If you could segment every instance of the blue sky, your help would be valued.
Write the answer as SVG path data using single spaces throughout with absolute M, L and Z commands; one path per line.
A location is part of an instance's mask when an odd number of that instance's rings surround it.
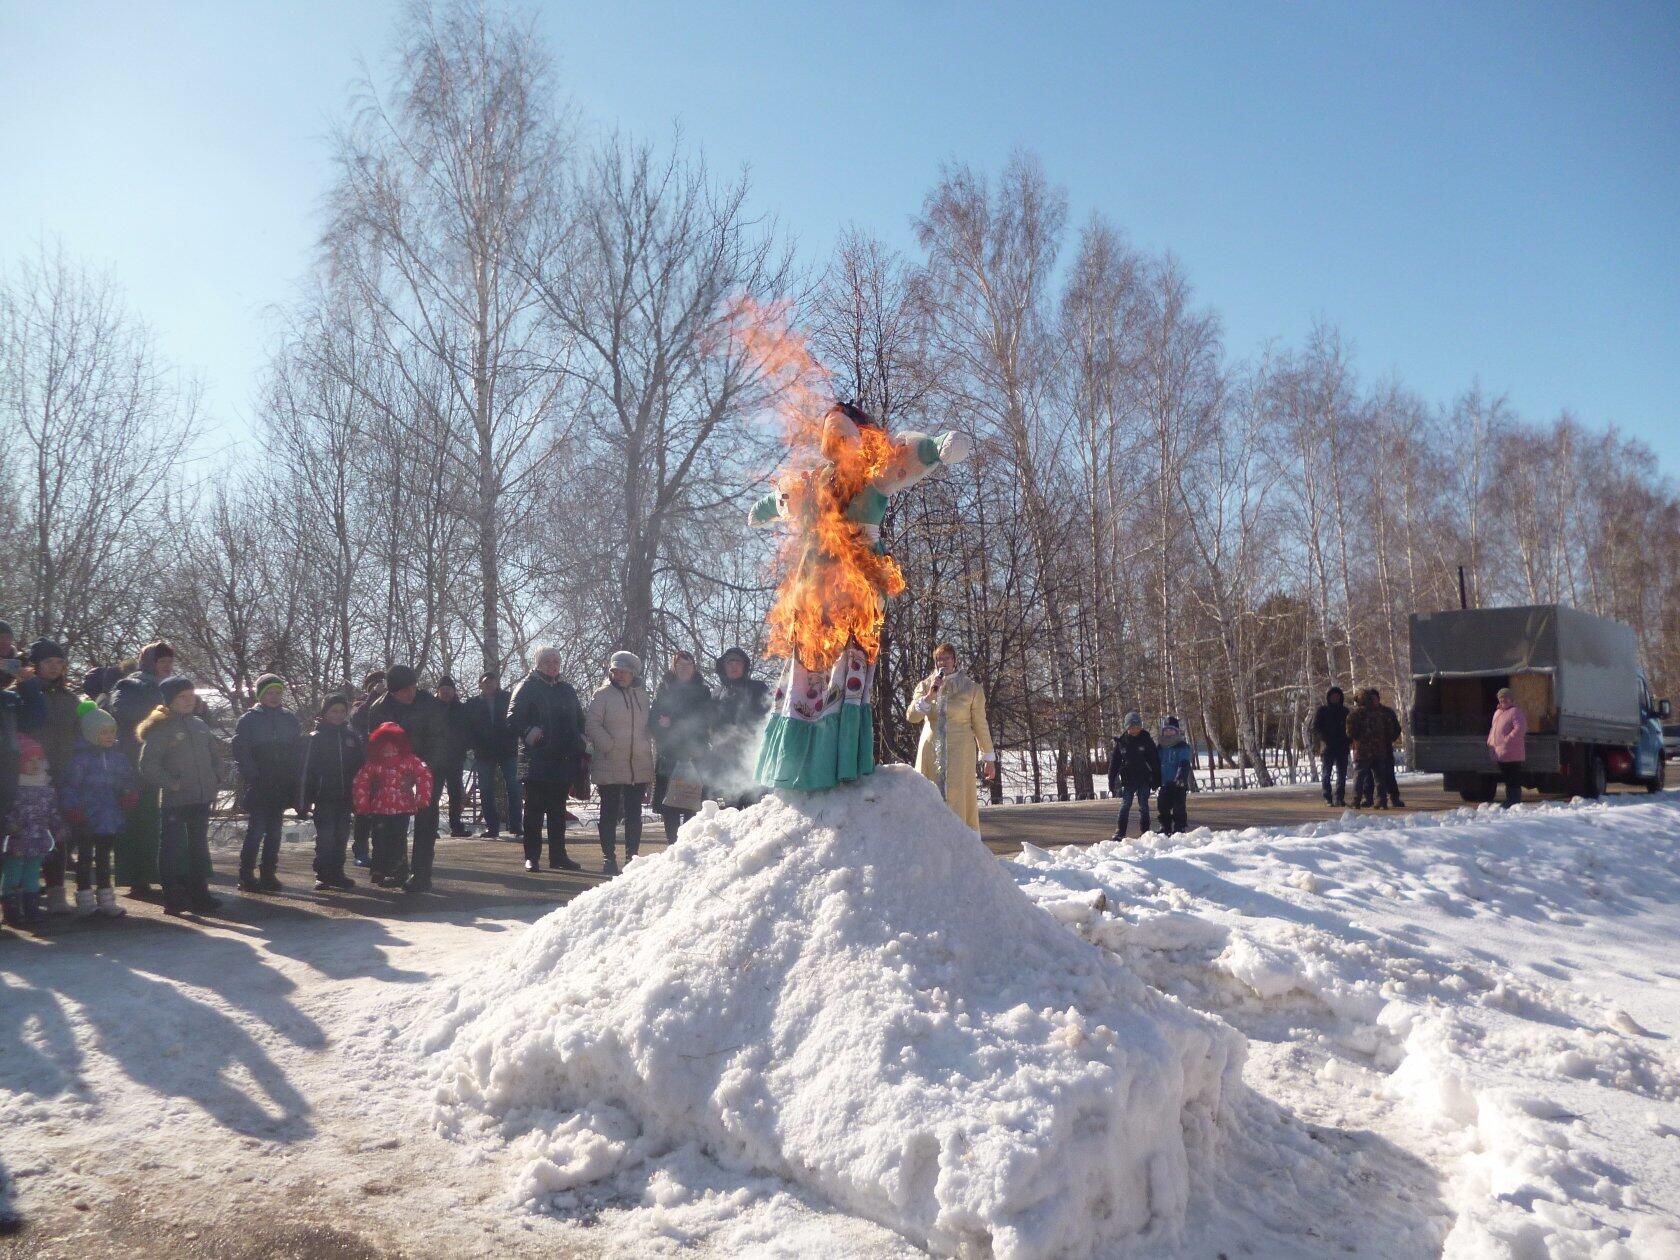
M 1647 439 L 1670 472 L 1680 469 L 1680 42 L 1680 4 L 1231 4 L 777 3 L 553 3 L 535 10 L 564 84 L 593 126 L 663 136 L 675 119 L 718 167 L 750 167 L 758 207 L 776 214 L 816 260 L 850 222 L 910 247 L 909 220 L 945 160 L 996 170 L 1014 146 L 1032 147 L 1071 196 L 1074 223 L 1100 209 L 1145 248 L 1177 252 L 1205 301 L 1221 311 L 1233 355 L 1248 355 L 1269 338 L 1299 339 L 1317 316 L 1339 323 L 1368 379 L 1392 372 L 1433 400 L 1448 400 L 1476 378 L 1534 420 L 1568 409 Z M 312 255 L 330 165 L 328 138 L 362 58 L 379 68 L 390 46 L 400 6 L 385 2 L 0 3 L 0 263 L 47 235 L 113 272 L 175 359 L 204 373 L 215 417 L 241 434 L 272 328 L 270 310 L 293 295 Z

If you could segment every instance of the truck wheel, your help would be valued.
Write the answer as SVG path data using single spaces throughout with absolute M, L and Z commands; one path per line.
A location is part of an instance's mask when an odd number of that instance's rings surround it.
M 1460 789 L 1461 798 L 1468 803 L 1486 803 L 1495 800 L 1499 781 L 1491 776 L 1480 776 L 1471 787 Z
M 1596 799 L 1603 796 L 1607 789 L 1607 769 L 1603 759 L 1596 751 L 1589 751 L 1586 755 L 1587 760 L 1583 769 L 1581 795 L 1588 799 Z
M 1657 771 L 1654 777 L 1646 782 L 1647 792 L 1654 794 L 1664 790 L 1666 781 L 1666 759 L 1659 755 Z

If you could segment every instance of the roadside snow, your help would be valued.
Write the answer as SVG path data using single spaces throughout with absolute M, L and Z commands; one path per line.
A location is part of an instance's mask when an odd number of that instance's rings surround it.
M 1026 891 L 1077 933 L 1115 953 L 1154 985 L 1199 1009 L 1219 1014 L 1250 1037 L 1249 1086 L 1303 1112 L 1366 1125 L 1439 1170 L 1452 1221 L 1442 1249 L 1447 1257 L 1680 1257 L 1680 968 L 1673 947 L 1680 934 L 1680 804 L 1665 795 L 1648 801 L 1528 806 L 1508 814 L 1489 806 L 1423 817 L 1345 816 L 1292 831 L 1208 832 L 1047 853 L 1029 849 L 1011 869 Z

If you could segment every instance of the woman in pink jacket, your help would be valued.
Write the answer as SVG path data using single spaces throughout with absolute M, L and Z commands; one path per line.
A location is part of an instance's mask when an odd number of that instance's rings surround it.
M 1515 704 L 1513 692 L 1508 688 L 1500 688 L 1497 694 L 1497 706 L 1487 741 L 1505 786 L 1505 808 L 1521 802 L 1522 795 L 1521 778 L 1526 757 L 1527 720 L 1523 710 Z

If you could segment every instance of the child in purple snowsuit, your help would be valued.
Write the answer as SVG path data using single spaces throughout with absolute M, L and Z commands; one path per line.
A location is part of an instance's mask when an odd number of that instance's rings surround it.
M 97 913 L 116 918 L 127 913 L 116 901 L 112 881 L 112 855 L 116 839 L 123 831 L 128 811 L 138 803 L 138 781 L 131 760 L 116 747 L 118 731 L 116 720 L 108 713 L 92 707 L 79 718 L 81 739 L 69 759 L 59 784 L 60 807 L 76 838 L 76 909 L 79 914 Z
M 3 854 L 0 860 L 0 913 L 8 927 L 37 922 L 42 916 L 40 901 L 42 861 L 53 852 L 63 828 L 56 797 L 48 777 L 46 755 L 40 743 L 25 735 L 17 739 L 19 751 L 19 774 L 15 797 L 5 820 Z

